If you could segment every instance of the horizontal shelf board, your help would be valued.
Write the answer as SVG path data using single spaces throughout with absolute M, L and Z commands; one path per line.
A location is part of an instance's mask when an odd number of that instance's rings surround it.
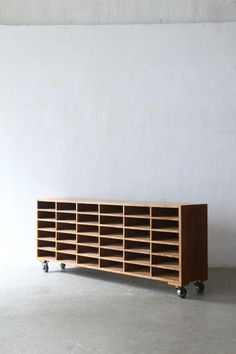
M 67 224 L 72 224 L 76 225 L 77 223 L 77 221 L 75 220 L 58 220 L 57 218 L 56 222 L 59 223 L 64 224 L 62 223 Z
M 125 240 L 126 241 L 130 241 L 145 242 L 150 242 L 150 238 L 138 237 L 127 237 L 126 235 Z
M 150 278 L 150 270 L 144 271 L 146 270 L 134 270 L 130 271 L 125 271 L 125 274 L 136 276 L 141 277 L 146 277 Z
M 123 246 L 113 245 L 104 245 L 106 246 L 100 245 L 100 248 L 103 249 L 107 249 L 116 250 L 123 251 Z
M 163 220 L 178 221 L 179 219 L 178 217 L 170 216 L 152 216 L 152 219 Z
M 152 255 L 163 256 L 168 257 L 179 258 L 179 252 L 173 251 L 161 251 L 157 252 L 152 252 Z
M 51 212 L 56 212 L 56 209 L 50 209 L 44 208 L 46 209 L 38 208 L 37 211 Z
M 164 232 L 169 232 L 178 233 L 179 231 L 179 229 L 178 228 L 170 227 L 166 227 L 164 228 L 158 228 L 152 229 L 153 231 Z
M 62 259 L 58 260 L 57 258 L 57 262 L 58 261 L 61 263 L 65 263 L 71 265 L 69 264 L 73 265 L 77 265 L 76 262 L 76 260 L 66 259 Z
M 151 253 L 150 249 L 139 247 L 134 248 L 134 247 L 132 248 L 126 248 L 125 251 L 128 252 L 135 253 L 139 253 L 150 254 Z
M 61 253 L 65 254 L 76 255 L 77 254 L 76 250 L 71 250 L 67 249 L 69 250 L 65 249 L 63 250 L 57 250 L 57 253 Z
M 134 260 L 125 260 L 125 263 L 135 264 L 140 265 L 149 266 L 151 265 L 150 261 L 143 260 L 139 260 L 138 259 Z
M 56 242 L 56 238 L 54 237 L 38 237 L 38 240 L 42 241 L 55 242 Z
M 94 251 L 94 253 L 90 252 L 85 253 L 87 252 L 78 252 L 78 256 L 86 257 L 97 258 L 99 257 L 99 253 L 95 253 Z
M 47 228 L 46 227 L 42 228 L 38 228 L 37 230 L 44 231 L 52 232 L 56 232 L 56 228 L 50 228 L 52 227 Z
M 37 221 L 42 221 L 46 222 L 44 221 L 49 222 L 54 222 L 55 224 L 56 220 L 55 218 L 38 218 Z
M 76 235 L 77 234 L 76 230 L 68 230 L 70 229 L 62 230 L 58 230 L 57 228 L 57 233 L 61 233 L 70 234 Z
M 154 264 L 152 265 L 153 267 L 158 268 L 165 269 L 169 269 L 179 271 L 179 267 L 180 269 L 179 265 L 174 262 L 164 262 L 166 263 Z
M 40 256 L 36 258 L 40 261 L 45 261 L 43 260 L 50 261 L 56 261 L 56 257 L 48 256 L 42 257 L 44 256 Z
M 116 256 L 112 255 L 113 256 L 100 256 L 100 259 L 110 260 L 113 261 L 123 262 L 124 261 L 123 257 Z
M 77 211 L 77 214 L 88 215 L 99 215 L 99 212 L 98 211 L 94 212 L 96 211 Z
M 56 212 L 59 213 L 76 214 L 76 210 L 61 210 L 57 209 Z
M 115 265 L 103 267 L 104 266 L 100 266 L 99 270 L 100 269 L 106 271 L 122 272 L 123 274 L 123 262 L 121 266 L 115 266 Z
M 84 232 L 78 231 L 78 233 L 77 231 L 78 235 L 85 236 L 93 236 L 98 237 L 99 235 L 99 233 L 97 232 L 92 232 L 82 231 Z
M 80 246 L 84 246 L 95 247 L 99 247 L 99 243 L 91 242 L 81 242 L 81 241 L 77 243 L 79 247 Z
M 158 276 L 153 275 L 152 278 L 155 279 L 166 282 L 172 281 L 170 282 L 178 283 L 179 281 L 179 276 L 177 275 L 173 275 L 171 272 L 170 274 L 166 273 L 168 274 L 156 275 Z
M 123 228 L 123 224 L 121 223 L 116 224 L 114 223 L 109 223 L 111 224 L 107 223 L 105 224 L 99 224 L 99 226 L 106 227 L 114 228 L 112 227 L 117 228 Z
M 78 267 L 85 268 L 96 269 L 98 268 L 98 264 L 90 263 L 88 262 L 84 263 L 80 262 L 82 263 L 77 263 Z
M 118 239 L 123 239 L 123 235 L 100 235 L 101 238 Z
M 159 244 L 175 245 L 179 245 L 179 241 L 175 240 L 165 239 L 167 240 L 152 241 L 152 243 Z
M 149 230 L 147 231 L 151 230 L 150 226 L 146 226 L 140 225 L 141 226 L 136 225 L 134 226 L 124 226 L 125 229 L 140 230 Z
M 89 226 L 90 225 L 95 226 L 99 226 L 99 224 L 97 220 L 96 222 L 90 221 L 86 222 L 82 221 L 84 222 L 77 222 L 78 225 L 88 225 Z
M 125 214 L 124 217 L 127 218 L 142 218 L 147 219 L 151 218 L 150 214 L 132 214 L 134 215 L 130 214 Z
M 122 217 L 125 215 L 122 213 L 100 213 L 101 216 L 113 216 Z
M 67 244 L 71 244 L 76 245 L 77 243 L 77 241 L 75 240 L 57 240 L 57 243 Z
M 51 252 L 56 252 L 56 251 L 55 247 L 49 247 L 45 246 L 43 247 L 37 247 L 38 250 L 50 251 Z

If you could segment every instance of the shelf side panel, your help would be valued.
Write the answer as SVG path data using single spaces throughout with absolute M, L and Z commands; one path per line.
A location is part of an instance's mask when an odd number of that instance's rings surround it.
M 181 207 L 181 279 L 183 285 L 185 285 L 192 281 L 202 280 L 203 281 L 207 280 L 208 276 L 208 262 L 207 239 L 207 204 L 198 205 L 184 206 Z

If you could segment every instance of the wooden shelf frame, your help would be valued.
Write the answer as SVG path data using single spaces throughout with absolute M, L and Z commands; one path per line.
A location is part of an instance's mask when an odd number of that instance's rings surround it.
M 192 281 L 207 281 L 207 204 L 190 205 L 116 201 L 84 200 L 71 200 L 39 199 L 37 203 L 37 256 L 38 260 L 54 261 L 80 267 L 96 269 L 162 281 L 175 286 L 184 286 Z

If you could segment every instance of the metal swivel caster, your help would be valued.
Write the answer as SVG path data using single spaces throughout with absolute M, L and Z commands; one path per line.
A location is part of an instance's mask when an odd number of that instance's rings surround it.
M 200 281 L 194 283 L 196 291 L 198 292 L 196 293 L 202 294 L 204 292 L 205 288 L 204 283 Z
M 185 298 L 187 294 L 187 292 L 186 288 L 182 287 L 178 287 L 177 289 L 176 287 L 176 292 L 179 297 L 181 298 Z
M 49 269 L 48 263 L 49 262 L 45 261 L 41 264 L 43 264 L 43 270 L 46 274 L 47 273 Z
M 61 263 L 60 266 L 62 270 L 64 270 L 66 265 L 63 263 Z

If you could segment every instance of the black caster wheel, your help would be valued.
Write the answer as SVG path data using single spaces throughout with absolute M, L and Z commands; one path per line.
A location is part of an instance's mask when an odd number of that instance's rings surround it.
M 182 287 L 178 287 L 177 289 L 176 287 L 176 292 L 179 297 L 181 298 L 185 298 L 187 294 L 187 292 L 186 288 Z
M 43 262 L 43 270 L 46 274 L 47 273 L 49 269 L 48 262 L 44 261 L 46 262 Z
M 62 270 L 64 270 L 66 265 L 63 263 L 61 263 L 60 266 Z
M 196 291 L 198 292 L 196 293 L 202 294 L 204 292 L 205 288 L 204 283 L 200 281 L 199 281 L 195 283 L 194 283 Z

